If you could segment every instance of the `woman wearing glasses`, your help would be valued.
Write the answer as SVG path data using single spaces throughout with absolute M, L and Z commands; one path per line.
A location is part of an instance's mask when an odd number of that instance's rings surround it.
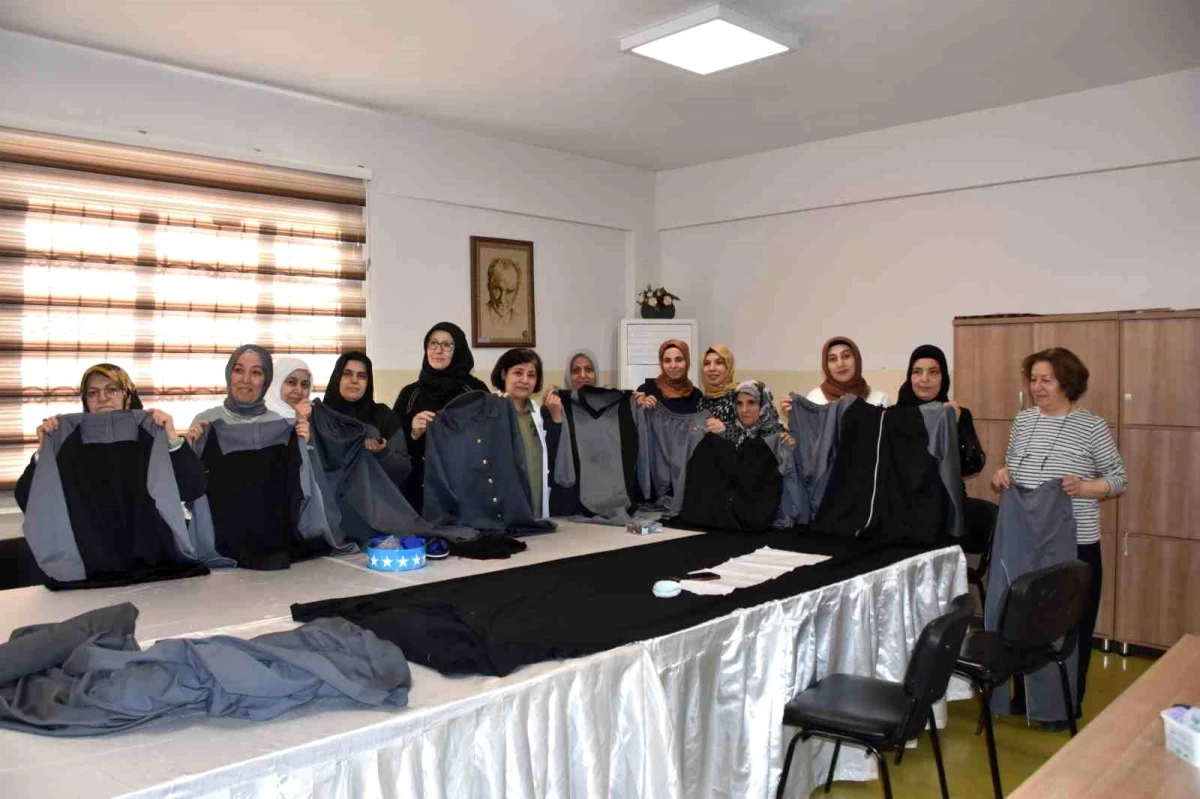
M 1063 492 L 1070 496 L 1077 527 L 1078 559 L 1090 565 L 1092 572 L 1091 593 L 1079 625 L 1078 704 L 1082 706 L 1091 643 L 1099 608 L 1102 574 L 1098 501 L 1123 494 L 1127 487 L 1126 472 L 1118 450 L 1103 419 L 1077 405 L 1087 389 L 1089 372 L 1079 358 L 1066 348 L 1052 348 L 1029 355 L 1022 364 L 1022 376 L 1027 380 L 1035 406 L 1018 414 L 1011 429 L 1005 464 L 992 478 L 992 488 L 997 491 L 1015 485 L 1034 489 L 1047 480 L 1060 480 Z
M 403 488 L 404 495 L 415 508 L 420 510 L 423 496 L 425 442 L 424 436 L 429 424 L 438 412 L 455 397 L 473 391 L 488 391 L 487 386 L 471 374 L 475 362 L 463 331 L 454 323 L 442 322 L 433 327 L 424 338 L 424 358 L 418 380 L 405 386 L 400 392 L 393 408 L 401 423 L 402 429 L 409 431 L 406 440 L 412 464 L 412 470 Z
M 81 379 L 80 389 L 84 413 L 102 413 L 123 410 L 142 410 L 143 406 L 132 380 L 124 370 L 112 364 L 102 363 L 88 368 Z M 164 411 L 152 409 L 146 412 L 167 433 L 172 463 L 181 500 L 193 500 L 205 492 L 205 475 L 203 467 L 192 448 L 184 445 L 184 438 L 176 432 L 172 417 Z M 36 452 L 13 490 L 20 509 L 25 509 L 38 456 Z M 56 415 L 43 420 L 36 430 L 39 446 L 47 434 L 53 434 L 58 428 L 59 421 Z

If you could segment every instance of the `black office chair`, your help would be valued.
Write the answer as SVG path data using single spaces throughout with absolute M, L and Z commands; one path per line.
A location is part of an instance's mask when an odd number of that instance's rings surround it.
M 968 566 L 967 574 L 968 584 L 976 589 L 979 595 L 979 608 L 986 607 L 986 581 L 990 562 L 996 522 L 999 510 L 998 505 L 990 501 L 969 497 L 964 501 L 964 518 L 967 535 L 961 545 L 965 555 L 979 555 L 976 567 Z
M 1001 613 L 998 632 L 974 631 L 965 640 L 953 672 L 969 679 L 980 696 L 981 720 L 986 733 L 989 760 L 995 796 L 999 799 L 1003 796 L 998 765 L 990 705 L 993 689 L 1015 675 L 1029 674 L 1053 663 L 1058 667 L 1071 737 L 1076 734 L 1075 707 L 1072 701 L 1065 662 L 1077 645 L 1077 628 L 1090 590 L 1092 569 L 1081 561 L 1073 560 L 1021 575 L 1010 585 Z
M 799 741 L 814 737 L 835 742 L 835 747 L 824 790 L 829 792 L 842 742 L 865 747 L 878 761 L 885 799 L 892 797 L 888 767 L 883 752 L 896 750 L 898 764 L 906 742 L 917 737 L 928 723 L 943 798 L 949 796 L 932 704 L 944 695 L 973 613 L 973 600 L 968 593 L 953 599 L 948 613 L 930 622 L 920 635 L 902 683 L 844 674 L 834 674 L 817 681 L 795 697 L 785 706 L 783 723 L 800 728 L 789 744 L 777 792 L 777 799 L 782 798 L 795 748 Z

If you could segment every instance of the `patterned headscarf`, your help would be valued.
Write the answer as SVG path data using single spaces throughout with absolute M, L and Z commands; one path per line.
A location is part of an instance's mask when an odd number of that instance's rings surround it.
M 779 424 L 779 418 L 774 405 L 773 395 L 768 387 L 760 381 L 751 380 L 740 382 L 735 390 L 735 396 L 744 394 L 754 397 L 760 406 L 759 417 L 753 425 L 747 427 L 735 413 L 734 427 L 731 437 L 735 444 L 739 445 L 749 438 L 756 437 L 764 433 L 777 428 Z
M 727 368 L 727 372 L 724 383 L 715 387 L 709 386 L 706 380 L 703 380 L 702 390 L 707 398 L 716 399 L 723 397 L 738 386 L 738 382 L 735 378 L 735 360 L 732 351 L 726 346 L 722 344 L 712 344 L 704 353 L 705 359 L 709 353 L 716 354 Z
M 91 376 L 100 373 L 120 386 L 125 396 L 121 406 L 127 410 L 142 410 L 143 406 L 133 381 L 125 370 L 113 364 L 107 363 L 99 363 L 88 368 L 83 374 L 80 384 L 80 392 L 84 413 L 89 412 L 86 400 L 87 383 Z

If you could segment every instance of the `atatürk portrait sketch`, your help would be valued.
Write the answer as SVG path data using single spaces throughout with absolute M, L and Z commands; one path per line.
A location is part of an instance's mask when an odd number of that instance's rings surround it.
M 472 300 L 473 346 L 490 347 L 535 346 L 535 327 L 533 271 L 533 242 L 472 237 Z

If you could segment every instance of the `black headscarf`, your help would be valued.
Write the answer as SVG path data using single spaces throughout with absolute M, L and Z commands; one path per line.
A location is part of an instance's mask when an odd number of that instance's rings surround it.
M 267 410 L 264 398 L 273 378 L 273 366 L 271 354 L 265 349 L 256 345 L 248 344 L 238 347 L 229 358 L 225 371 L 227 394 L 224 405 L 229 411 L 241 416 L 260 416 Z M 255 401 L 248 403 L 242 403 L 234 400 L 231 387 L 232 371 L 239 357 L 247 351 L 252 352 L 259 356 L 264 374 L 264 380 L 262 389 Z
M 449 322 L 441 322 L 431 328 L 426 334 L 423 340 L 425 352 L 418 381 L 422 394 L 437 407 L 442 407 L 461 391 L 461 387 L 466 381 L 474 366 L 474 360 L 464 333 L 457 325 Z M 434 332 L 440 330 L 452 335 L 455 346 L 450 363 L 444 370 L 436 370 L 429 364 L 427 348 L 429 341 Z
M 390 408 L 374 401 L 374 381 L 372 360 L 362 351 L 350 351 L 341 355 L 336 362 L 324 395 L 324 404 L 331 409 L 376 427 L 384 438 L 389 438 L 401 424 Z M 367 385 L 362 397 L 355 401 L 351 401 L 343 397 L 340 392 L 340 383 L 343 371 L 349 361 L 358 361 L 364 364 L 367 375 Z
M 939 347 L 927 344 L 917 347 L 911 354 L 908 365 L 906 381 L 899 389 L 898 398 L 898 405 L 920 405 L 927 401 L 948 402 L 951 379 L 946 357 L 944 353 Z M 921 359 L 932 359 L 937 361 L 941 369 L 942 375 L 942 381 L 939 393 L 933 400 L 922 400 L 917 397 L 912 387 L 911 371 L 916 361 Z

